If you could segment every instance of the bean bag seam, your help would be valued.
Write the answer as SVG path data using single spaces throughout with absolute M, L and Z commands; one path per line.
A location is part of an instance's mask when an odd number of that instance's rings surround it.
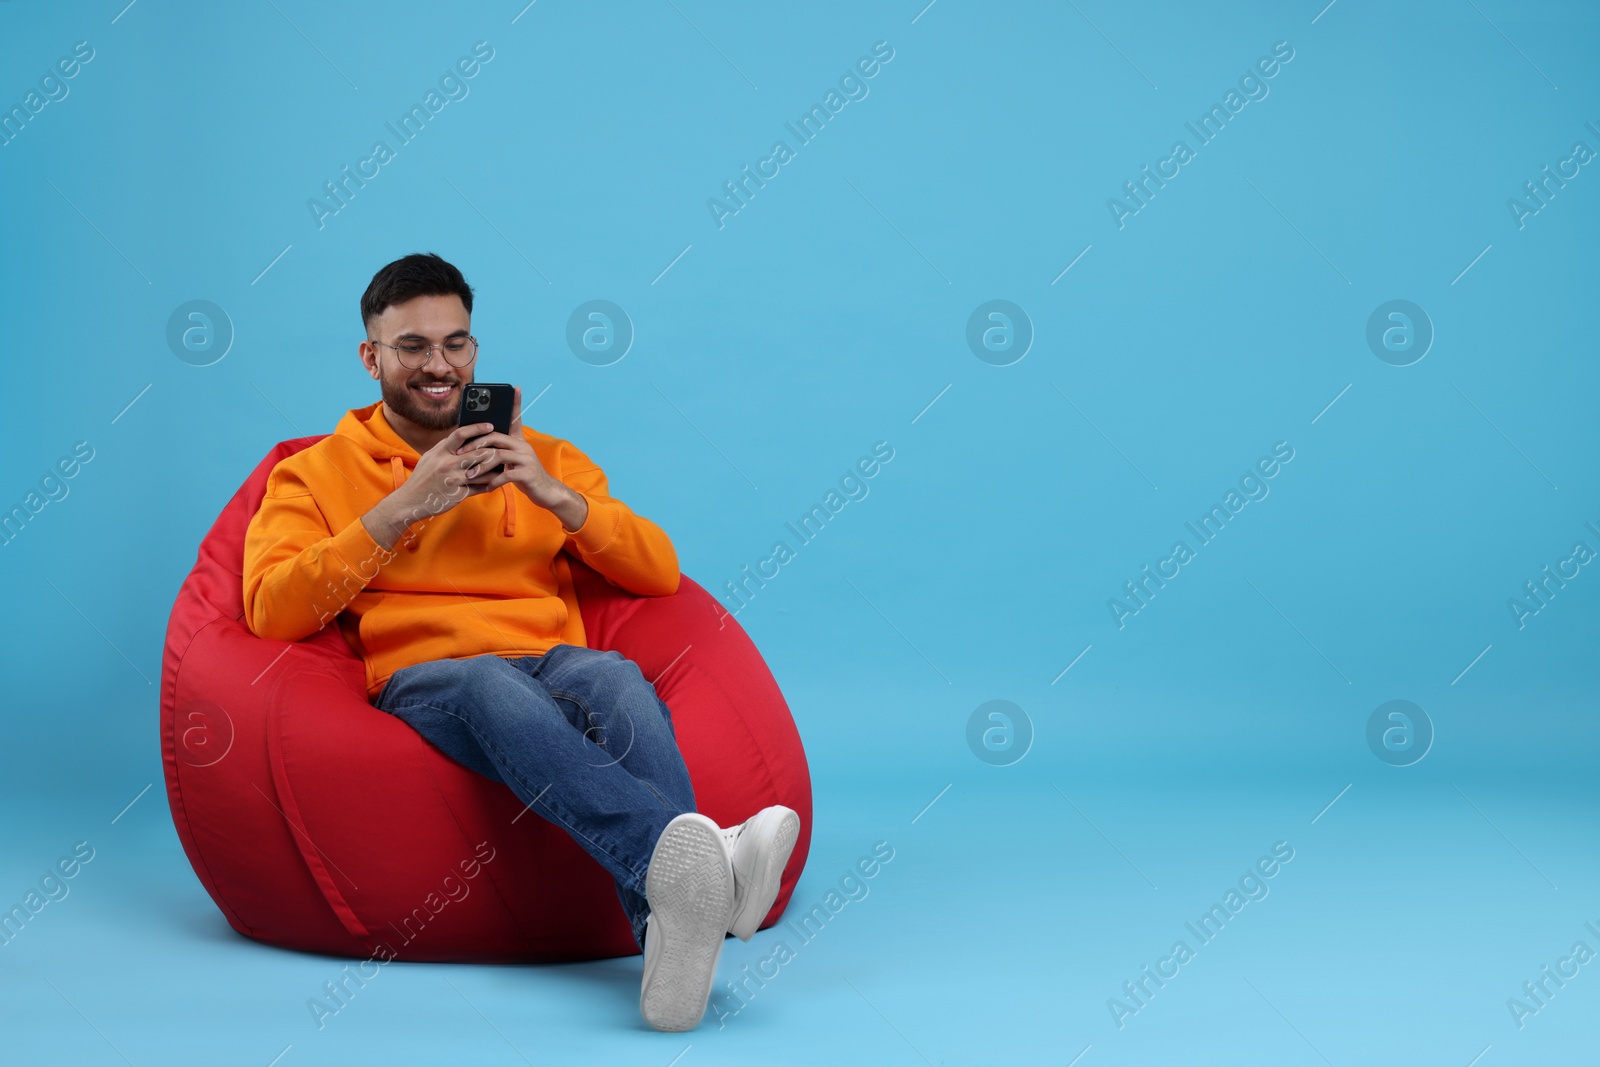
M 424 753 L 421 760 L 428 776 L 458 832 L 463 845 L 468 849 L 474 848 L 448 795 L 439 783 L 435 761 L 428 759 Z M 489 880 L 503 913 L 522 935 L 526 947 L 530 948 L 537 944 L 537 940 L 521 922 L 520 917 L 509 903 L 495 871 L 491 870 Z M 420 748 L 425 749 L 430 746 L 418 735 L 417 740 Z
M 275 677 L 263 701 L 267 709 L 267 743 L 270 775 L 274 789 L 285 808 L 284 815 L 289 825 L 293 843 L 317 886 L 325 902 L 348 933 L 357 938 L 371 938 L 371 932 L 347 900 L 318 856 L 309 855 L 300 841 L 301 835 L 315 849 L 291 786 L 282 751 L 282 730 L 277 693 L 292 672 L 286 668 Z M 329 673 L 313 667 L 316 673 Z M 343 681 L 330 673 L 328 677 Z
M 726 794 L 727 802 L 738 804 L 759 800 L 760 793 L 789 803 L 810 802 L 810 782 L 803 749 L 799 742 L 798 726 L 779 689 L 769 695 L 767 690 L 770 682 L 755 678 L 750 686 L 732 684 L 746 676 L 722 678 L 716 671 L 716 663 L 711 663 L 703 670 L 696 670 L 684 680 L 691 686 L 682 696 L 683 703 L 704 705 L 704 713 L 698 717 L 702 723 L 726 728 L 726 718 L 736 718 L 748 755 L 745 773 L 740 776 L 745 785 Z M 541 932 L 548 923 L 540 914 L 516 909 L 522 899 L 498 875 L 509 875 L 510 870 L 490 867 L 491 881 L 502 918 L 499 936 L 493 944 L 486 942 L 479 946 L 471 958 L 502 959 L 512 952 L 520 957 L 530 952 L 554 960 L 582 960 L 603 959 L 637 954 L 638 950 L 629 937 L 621 937 L 624 928 L 618 927 L 618 936 L 597 954 L 594 938 L 600 931 L 599 926 L 581 935 L 571 930 L 530 933 L 524 917 Z M 220 580 L 243 580 L 236 553 L 242 529 L 246 529 L 253 514 L 270 492 L 278 466 L 286 459 L 336 435 L 316 434 L 280 442 L 268 453 L 269 461 L 265 472 L 260 472 L 261 463 L 229 502 L 202 543 L 202 557 L 195 570 L 215 571 Z M 571 637 L 580 635 L 574 643 L 595 648 L 591 642 L 597 636 L 588 632 L 591 624 L 605 630 L 608 638 L 602 647 L 612 648 L 621 643 L 616 639 L 618 631 L 634 631 L 647 658 L 651 655 L 647 650 L 657 628 L 652 622 L 656 613 L 645 611 L 648 605 L 635 594 L 611 603 L 609 595 L 614 592 L 629 593 L 589 565 L 585 565 L 599 580 L 595 593 L 602 601 L 600 610 L 604 617 L 604 625 L 584 610 L 588 606 L 578 587 L 577 570 L 583 559 L 563 547 L 552 562 L 551 567 L 559 585 L 563 577 L 570 592 L 565 598 L 573 616 L 567 628 Z M 270 739 L 268 767 L 269 777 L 291 814 L 285 832 L 290 833 L 294 846 L 306 864 L 308 855 L 301 839 L 302 832 L 309 832 L 299 800 L 295 793 L 295 781 L 289 781 L 293 767 L 287 761 L 297 749 L 289 747 L 288 722 L 277 706 L 283 696 L 284 674 L 296 679 L 303 677 L 297 671 L 281 672 L 273 687 L 263 718 Z M 447 758 L 440 755 L 430 760 L 425 741 L 418 736 L 411 760 L 421 772 L 427 774 L 434 787 L 434 794 L 445 807 L 461 841 L 469 848 L 473 845 L 466 827 L 481 822 L 480 815 L 491 815 L 504 804 L 503 795 L 491 797 L 462 787 L 452 779 L 447 782 L 444 766 L 436 760 Z M 173 672 L 167 691 L 169 702 L 164 713 L 167 723 L 164 733 L 173 789 L 171 800 L 182 821 L 185 836 L 193 838 L 194 828 L 190 825 L 187 808 L 194 805 L 197 811 L 203 808 L 207 790 L 200 787 L 206 783 L 190 774 L 186 792 L 178 781 L 177 748 L 178 735 L 172 714 L 182 666 L 200 637 L 218 623 L 229 622 L 225 612 L 219 613 L 195 627 L 181 650 L 172 649 Z M 754 692 L 763 709 L 776 697 L 777 705 L 790 719 L 777 733 L 767 730 L 763 713 L 754 713 L 743 696 L 748 689 Z M 292 948 L 291 941 L 265 929 L 259 934 L 241 920 L 227 903 L 214 896 L 215 900 L 240 932 L 269 944 L 281 944 Z M 216 882 L 214 875 L 219 863 L 228 860 L 221 845 L 202 853 L 197 842 L 195 849 L 196 867 L 208 881 Z M 350 917 L 364 925 L 326 866 L 332 859 L 321 860 L 323 878 L 349 910 Z M 698 588 L 703 610 L 710 610 L 716 601 L 706 590 L 680 573 L 680 589 L 669 595 L 689 591 L 685 586 Z M 346 657 L 360 664 L 360 658 L 345 640 L 340 640 L 338 649 L 318 647 L 317 651 L 337 655 L 342 665 Z M 245 614 L 242 609 L 234 612 L 233 622 L 239 626 L 240 634 L 258 640 L 245 623 Z M 330 951 L 341 954 L 357 954 L 342 947 L 324 949 L 322 941 L 307 941 L 308 951 Z M 451 954 L 446 946 L 446 954 L 428 953 L 427 957 L 443 961 L 469 958 Z M 341 684 L 346 679 L 329 663 L 320 665 L 319 673 L 337 674 Z M 801 762 L 795 767 L 790 767 L 790 739 L 800 751 L 794 755 Z M 215 597 L 211 591 L 200 595 L 206 607 L 214 608 Z M 522 838 L 508 839 L 504 844 L 516 853 Z M 747 656 L 748 649 L 736 647 L 729 653 L 737 658 Z M 724 643 L 712 640 L 705 647 L 725 648 Z M 326 888 L 324 882 L 314 877 L 313 882 L 321 892 Z M 332 907 L 335 902 L 323 891 L 324 903 Z M 512 947 L 519 934 L 524 945 L 521 949 Z M 490 821 L 477 829 L 486 832 L 494 828 Z M 765 660 L 756 649 L 756 661 L 765 667 Z M 184 584 L 187 588 L 196 574 L 192 570 Z M 442 821 L 437 830 L 442 834 L 448 833 Z M 314 790 L 306 794 L 307 801 L 315 799 Z M 780 789 L 792 794 L 792 798 L 780 796 Z M 761 792 L 751 795 L 750 786 L 756 786 Z M 808 816 L 805 828 L 809 839 L 810 821 Z M 744 640 L 733 645 L 750 644 L 746 634 Z M 545 877 L 541 869 L 530 876 Z M 337 916 L 350 933 L 343 916 Z M 264 475 L 258 484 L 256 471 Z M 802 857 L 797 856 L 798 865 L 803 866 Z M 350 881 L 341 871 L 341 880 Z M 202 586 L 209 590 L 209 579 Z M 452 797 L 462 803 L 453 805 Z M 311 868 L 309 873 L 316 874 L 318 870 Z M 180 590 L 180 596 L 190 590 Z M 731 741 L 731 729 L 726 736 Z M 786 903 L 789 893 L 784 893 Z
M 421 703 L 407 706 L 424 707 L 443 712 L 460 720 L 472 734 L 482 748 L 491 749 L 497 753 L 501 751 L 492 741 L 482 736 L 470 720 L 450 707 L 444 707 L 434 704 Z M 560 823 L 569 834 L 583 838 L 610 855 L 612 850 L 604 847 L 592 838 L 580 832 L 567 818 L 564 810 L 559 819 Z M 631 871 L 639 883 L 638 891 L 643 892 L 644 875 L 636 871 Z M 517 782 L 530 792 L 534 792 L 528 784 L 519 777 Z M 545 805 L 553 813 L 557 811 L 551 801 L 545 800 Z M 539 791 L 536 802 L 550 789 L 548 785 L 544 790 Z
M 202 885 L 232 924 L 243 928 L 247 936 L 256 937 L 254 930 L 212 887 L 220 884 L 212 872 L 209 860 L 191 826 L 184 797 L 181 773 L 177 767 L 176 714 L 168 720 L 164 741 L 170 743 L 171 770 L 170 775 L 169 806 L 175 804 L 180 810 L 184 829 L 183 836 L 187 837 L 205 872 Z M 203 633 L 217 624 L 229 621 L 225 616 L 219 614 L 194 630 L 184 648 L 176 657 L 177 667 L 172 673 L 171 688 L 172 706 L 176 712 L 178 687 L 188 651 Z

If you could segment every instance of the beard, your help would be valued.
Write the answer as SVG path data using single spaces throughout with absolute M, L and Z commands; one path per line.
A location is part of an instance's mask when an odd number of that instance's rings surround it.
M 464 377 L 458 371 L 450 376 L 456 382 L 456 388 L 445 401 L 433 401 L 412 387 L 413 383 L 444 380 L 423 374 L 419 371 L 409 372 L 397 381 L 386 376 L 381 379 L 382 400 L 391 410 L 420 427 L 434 431 L 454 429 L 458 424 L 461 389 L 475 379 L 469 369 Z

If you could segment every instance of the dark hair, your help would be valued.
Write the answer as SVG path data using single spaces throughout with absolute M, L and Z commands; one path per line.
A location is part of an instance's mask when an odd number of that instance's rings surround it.
M 457 268 L 433 252 L 407 255 L 384 266 L 373 277 L 361 299 L 360 308 L 364 327 L 369 327 L 372 320 L 389 307 L 423 295 L 458 295 L 469 315 L 473 305 L 473 291 Z

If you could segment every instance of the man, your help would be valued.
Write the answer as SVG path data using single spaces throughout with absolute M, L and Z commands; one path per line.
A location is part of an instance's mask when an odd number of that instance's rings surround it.
M 609 495 L 606 474 L 570 442 L 521 426 L 518 387 L 510 434 L 498 434 L 488 422 L 456 426 L 462 387 L 472 382 L 478 344 L 469 330 L 473 293 L 457 268 L 431 253 L 406 256 L 378 270 L 362 298 L 361 362 L 381 387 L 381 401 L 345 413 L 331 436 L 277 464 L 246 534 L 243 583 L 246 624 L 259 637 L 297 642 L 334 620 L 366 666 L 369 701 L 407 723 L 452 760 L 508 786 L 530 809 L 561 827 L 610 873 L 644 957 L 640 1012 L 658 1030 L 692 1030 L 703 1016 L 726 933 L 748 940 L 771 908 L 800 827 L 796 812 L 777 805 L 726 831 L 698 812 L 667 707 L 635 664 L 616 652 L 588 649 L 563 551 L 578 557 L 614 584 L 642 596 L 668 596 L 679 588 L 678 556 L 663 530 Z

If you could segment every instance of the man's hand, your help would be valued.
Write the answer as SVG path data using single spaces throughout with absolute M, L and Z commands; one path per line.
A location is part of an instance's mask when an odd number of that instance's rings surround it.
M 489 490 L 472 481 L 472 475 L 489 463 L 492 449 L 469 446 L 465 443 L 493 428 L 490 423 L 475 423 L 458 427 L 420 456 L 413 471 L 397 492 L 407 506 L 415 511 L 413 521 L 442 514 L 469 497 Z
M 481 467 L 490 454 L 490 449 L 461 447 L 465 441 L 493 427 L 490 423 L 479 423 L 458 427 L 420 457 L 411 476 L 364 515 L 362 521 L 374 541 L 389 551 L 412 524 L 447 511 L 465 499 L 489 490 L 475 487 L 468 480 L 475 466 Z
M 557 515 L 569 531 L 582 527 L 587 515 L 587 503 L 582 496 L 553 476 L 545 469 L 522 432 L 520 386 L 514 386 L 514 405 L 509 435 L 492 432 L 478 433 L 487 424 L 476 424 L 470 437 L 455 446 L 458 452 L 469 455 L 486 448 L 488 455 L 468 475 L 467 485 L 477 492 L 492 491 L 507 483 L 515 484 L 533 502 Z M 505 468 L 498 474 L 486 474 L 502 462 Z

